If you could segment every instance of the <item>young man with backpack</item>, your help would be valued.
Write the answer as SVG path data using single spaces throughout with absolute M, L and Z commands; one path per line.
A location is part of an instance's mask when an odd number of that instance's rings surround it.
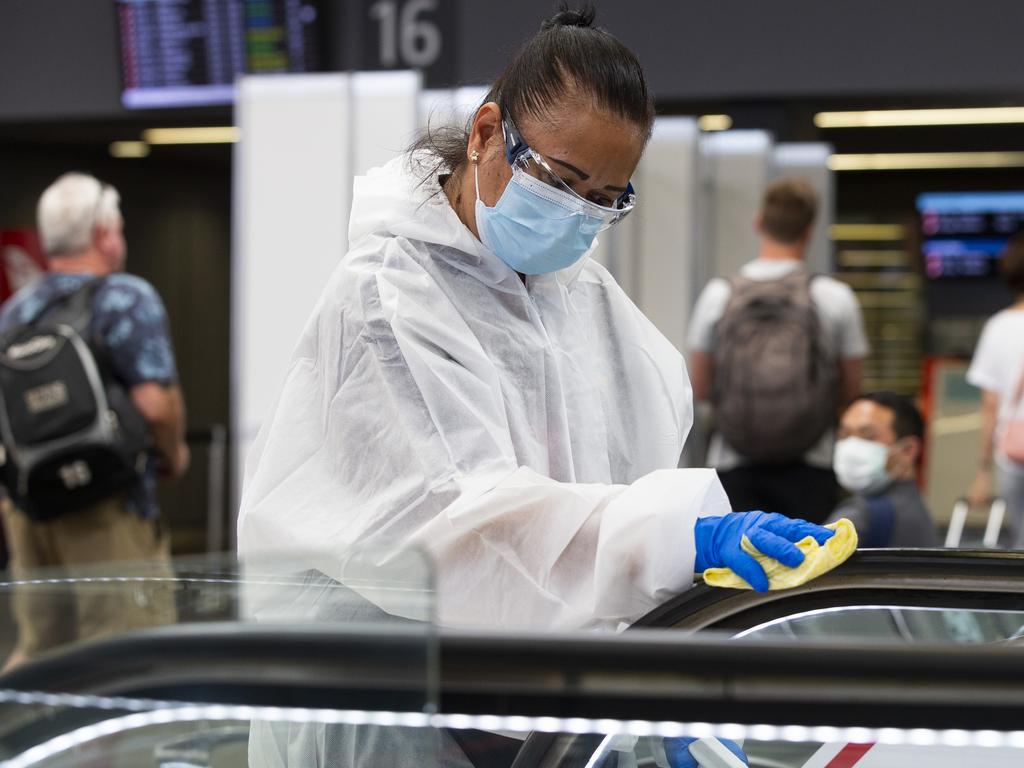
M 849 287 L 825 275 L 815 275 L 805 267 L 805 255 L 816 213 L 818 199 L 812 187 L 800 179 L 780 179 L 767 187 L 756 223 L 762 241 L 758 258 L 744 266 L 733 280 L 711 279 L 697 301 L 688 334 L 690 376 L 695 399 L 712 402 L 715 424 L 708 455 L 735 509 L 761 509 L 821 523 L 836 505 L 837 489 L 832 463 L 835 426 L 840 410 L 860 392 L 863 359 L 868 350 L 859 304 Z
M 72 172 L 58 178 L 42 195 L 37 208 L 38 229 L 51 271 L 7 301 L 0 310 L 0 476 L 8 495 L 3 514 L 14 579 L 31 578 L 34 572 L 74 574 L 76 567 L 115 561 L 149 562 L 168 572 L 169 540 L 160 528 L 155 493 L 156 475 L 177 479 L 188 469 L 189 452 L 184 440 L 184 409 L 164 306 L 153 287 L 143 279 L 123 273 L 126 251 L 117 190 L 91 176 Z M 6 669 L 53 646 L 173 619 L 173 599 L 168 590 L 151 595 L 113 588 L 75 590 L 73 610 L 59 612 L 51 601 L 26 589 L 15 593 L 12 606 L 19 629 L 18 643 Z

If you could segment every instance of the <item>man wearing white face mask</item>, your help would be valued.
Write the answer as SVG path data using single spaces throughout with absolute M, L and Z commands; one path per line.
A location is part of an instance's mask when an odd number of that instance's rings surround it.
M 938 534 L 915 482 L 923 438 L 923 421 L 917 409 L 907 397 L 890 392 L 878 392 L 861 396 L 844 412 L 834 455 L 834 468 L 839 483 L 854 495 L 840 505 L 829 522 L 847 517 L 855 524 L 863 547 L 936 547 L 941 545 Z

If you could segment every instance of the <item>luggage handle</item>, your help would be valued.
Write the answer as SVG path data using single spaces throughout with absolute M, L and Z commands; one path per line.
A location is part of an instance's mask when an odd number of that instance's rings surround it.
M 990 548 L 996 548 L 998 544 L 998 538 L 1006 512 L 1006 500 L 998 496 L 991 502 L 989 514 L 983 538 L 983 546 Z
M 983 546 L 987 548 L 996 548 L 998 544 L 998 536 L 1005 518 L 1006 508 L 1005 498 L 993 497 L 989 501 L 989 511 L 982 542 Z M 971 506 L 966 497 L 959 497 L 954 504 L 952 513 L 944 544 L 948 548 L 957 548 L 960 544 L 965 524 Z

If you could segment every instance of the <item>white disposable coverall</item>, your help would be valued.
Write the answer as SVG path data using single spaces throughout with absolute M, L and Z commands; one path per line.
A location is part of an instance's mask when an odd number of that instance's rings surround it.
M 730 506 L 713 470 L 675 468 L 692 419 L 691 391 L 682 357 L 626 296 L 607 271 L 588 257 L 559 273 L 522 279 L 466 229 L 432 177 L 424 183 L 404 156 L 355 180 L 349 252 L 335 269 L 298 343 L 278 401 L 249 456 L 239 524 L 239 549 L 244 561 L 283 553 L 340 580 L 340 556 L 351 546 L 385 550 L 399 544 L 424 548 L 435 562 L 441 625 L 516 628 L 614 627 L 634 620 L 693 583 L 694 524 L 698 516 L 728 513 Z M 402 608 L 375 597 L 383 609 L 402 615 Z

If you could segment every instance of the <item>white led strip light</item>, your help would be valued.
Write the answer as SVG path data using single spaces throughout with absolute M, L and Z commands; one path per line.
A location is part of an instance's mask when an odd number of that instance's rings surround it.
M 809 610 L 770 620 L 732 635 L 732 639 L 740 639 L 755 635 L 766 629 L 792 623 L 805 618 L 832 614 L 868 611 L 902 611 L 941 612 L 953 610 L 962 610 L 939 607 L 890 604 L 886 605 L 866 605 L 838 606 Z M 978 611 L 985 614 L 1011 614 L 1018 615 L 1022 612 L 1006 609 L 991 609 L 985 608 Z
M 207 584 L 230 585 L 242 587 L 251 586 L 273 586 L 277 587 L 294 586 L 301 587 L 307 584 L 301 580 L 287 577 L 273 578 L 268 577 L 258 578 L 223 578 L 180 576 L 100 576 L 95 577 L 58 577 L 41 579 L 9 580 L 0 581 L 0 590 L 10 587 L 71 585 L 78 586 L 85 584 L 167 583 L 184 584 Z M 365 584 L 377 589 L 386 589 L 396 591 L 414 591 L 426 593 L 424 587 L 414 587 L 386 584 L 380 584 L 371 581 L 352 579 L 345 584 Z M 338 582 L 339 587 L 346 586 Z
M 1 764 L 2 768 L 29 768 L 62 753 L 107 736 L 156 725 L 194 721 L 262 721 L 361 725 L 383 727 L 413 727 L 580 734 L 602 734 L 608 736 L 721 738 L 740 740 L 829 743 L 878 743 L 892 745 L 1004 748 L 1024 749 L 1024 731 L 907 729 L 695 722 L 691 723 L 600 719 L 447 714 L 431 714 L 420 712 L 376 712 L 233 705 L 195 704 L 0 690 L 0 702 L 94 708 L 105 710 L 143 710 L 79 728 L 38 745 Z
M 820 128 L 852 128 L 938 126 L 1004 124 L 1024 123 L 1024 107 L 1011 107 L 924 109 L 852 111 L 844 112 L 822 112 L 814 115 L 814 124 Z

